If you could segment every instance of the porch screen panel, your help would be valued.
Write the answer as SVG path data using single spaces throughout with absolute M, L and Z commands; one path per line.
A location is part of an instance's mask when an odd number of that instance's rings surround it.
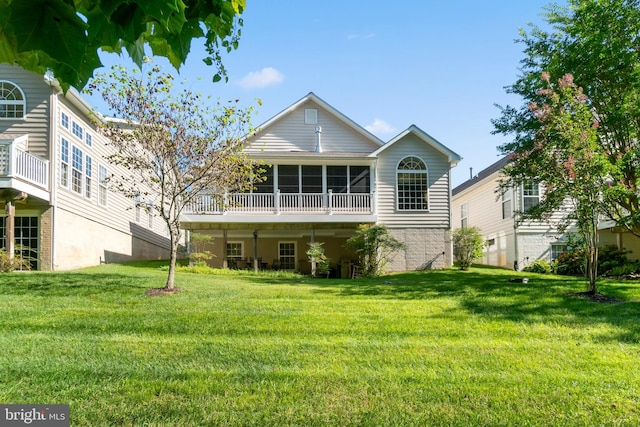
M 278 170 L 278 184 L 279 190 L 283 193 L 299 193 L 299 169 L 298 165 L 279 165 Z
M 327 189 L 333 191 L 333 193 L 347 193 L 348 189 L 347 172 L 347 166 L 327 166 Z
M 259 172 L 259 176 L 264 180 L 254 183 L 254 192 L 259 193 L 274 193 L 274 183 L 273 166 L 269 165 L 262 165 L 257 169 L 263 170 L 263 172 Z
M 322 166 L 310 165 L 302 165 L 302 193 L 322 193 Z
M 350 193 L 370 193 L 370 170 L 368 166 L 350 166 Z

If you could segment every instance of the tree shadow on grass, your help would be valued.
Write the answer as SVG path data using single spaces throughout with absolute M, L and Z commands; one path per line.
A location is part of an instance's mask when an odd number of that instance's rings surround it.
M 89 274 L 64 272 L 60 274 L 48 272 L 30 272 L 9 274 L 0 276 L 0 295 L 23 295 L 49 297 L 56 296 L 86 296 L 96 294 L 138 292 L 150 283 L 147 277 L 134 277 L 111 273 L 95 273 Z
M 574 277 L 526 274 L 508 270 L 485 268 L 475 268 L 466 272 L 454 270 L 411 272 L 386 276 L 378 279 L 362 279 L 320 282 L 315 283 L 318 292 L 327 292 L 350 297 L 370 297 L 378 299 L 425 300 L 450 299 L 458 301 L 459 307 L 474 315 L 517 322 L 534 323 L 547 322 L 561 324 L 570 327 L 584 327 L 597 323 L 606 323 L 618 328 L 621 332 L 601 339 L 636 343 L 640 341 L 640 324 L 636 321 L 640 313 L 640 284 L 636 282 L 600 281 L 600 291 L 613 298 L 616 302 L 597 302 L 571 294 L 584 290 L 586 286 L 583 279 Z M 510 281 L 509 279 L 528 277 L 528 283 Z

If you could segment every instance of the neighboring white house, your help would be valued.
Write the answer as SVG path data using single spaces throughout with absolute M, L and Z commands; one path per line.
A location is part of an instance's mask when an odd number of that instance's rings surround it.
M 133 201 L 109 189 L 106 184 L 108 176 L 129 172 L 112 166 L 105 161 L 109 148 L 105 139 L 97 133 L 92 121 L 91 108 L 73 88 L 63 94 L 57 80 L 38 75 L 8 64 L 0 64 L 0 247 L 6 247 L 7 204 L 15 205 L 15 243 L 24 249 L 24 253 L 33 259 L 32 268 L 43 270 L 64 270 L 99 264 L 101 262 L 117 262 L 139 259 L 157 259 L 168 258 L 168 237 L 164 223 L 146 212 L 143 205 L 154 200 Z
M 519 270 L 536 260 L 554 261 L 563 252 L 568 249 L 563 235 L 559 234 L 554 223 L 541 221 L 519 222 L 516 212 L 525 210 L 539 202 L 542 189 L 538 184 L 533 183 L 501 193 L 499 191 L 500 170 L 508 164 L 508 158 L 504 157 L 452 190 L 452 229 L 463 227 L 478 227 L 485 238 L 486 245 L 484 258 L 475 262 Z M 632 235 L 603 222 L 600 227 L 600 245 L 613 245 L 621 249 L 632 251 L 628 256 L 633 259 L 640 255 L 640 240 Z
M 210 250 L 216 257 L 210 262 L 215 266 L 234 265 L 251 266 L 256 259 L 261 267 L 289 269 L 308 272 L 310 268 L 305 254 L 309 242 L 324 242 L 325 253 L 331 260 L 331 266 L 337 275 L 346 275 L 357 256 L 343 245 L 360 224 L 384 224 L 395 237 L 406 244 L 406 249 L 389 260 L 387 271 L 401 271 L 428 268 L 442 268 L 451 264 L 451 246 L 449 236 L 451 225 L 450 171 L 461 160 L 458 155 L 415 126 L 411 126 L 386 144 L 312 93 L 310 93 L 263 124 L 249 142 L 246 151 L 251 158 L 262 161 L 267 181 L 256 184 L 252 192 L 224 195 L 226 208 L 216 205 L 214 196 L 204 195 L 190 206 L 181 219 L 184 228 L 215 237 Z

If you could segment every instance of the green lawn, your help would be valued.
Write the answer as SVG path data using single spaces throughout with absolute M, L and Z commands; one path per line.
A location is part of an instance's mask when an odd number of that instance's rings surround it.
M 199 275 L 179 272 L 175 282 L 182 291 L 172 296 L 147 297 L 144 290 L 163 285 L 166 272 L 149 265 L 110 265 L 64 273 L 17 273 L 0 275 L 0 403 L 69 403 L 72 425 L 123 426 L 204 426 L 235 425 L 276 426 L 297 425 L 534 426 L 639 425 L 640 417 L 640 282 L 602 281 L 600 290 L 622 302 L 600 303 L 567 295 L 586 288 L 581 279 L 528 274 L 529 284 L 508 282 L 516 272 L 485 268 L 405 273 L 376 279 L 336 280 L 246 275 Z

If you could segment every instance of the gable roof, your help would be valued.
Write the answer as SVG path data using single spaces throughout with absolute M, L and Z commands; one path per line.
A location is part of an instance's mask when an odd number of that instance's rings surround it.
M 444 145 L 415 125 L 411 125 L 411 126 L 392 139 L 370 155 L 371 157 L 377 156 L 382 152 L 409 134 L 413 134 L 433 148 L 447 157 L 450 164 L 454 166 L 460 161 L 462 160 L 462 157 Z
M 466 189 L 471 187 L 489 177 L 500 170 L 504 167 L 509 163 L 509 156 L 504 156 L 499 160 L 481 171 L 473 177 L 459 185 L 452 190 L 452 195 L 456 195 Z
M 364 137 L 371 142 L 378 146 L 382 146 L 384 142 L 355 122 L 329 104 L 312 92 L 309 92 L 308 94 L 262 124 L 257 128 L 259 133 L 262 129 L 267 128 L 276 122 L 287 116 L 308 102 L 313 101 L 331 114 L 337 119 Z

